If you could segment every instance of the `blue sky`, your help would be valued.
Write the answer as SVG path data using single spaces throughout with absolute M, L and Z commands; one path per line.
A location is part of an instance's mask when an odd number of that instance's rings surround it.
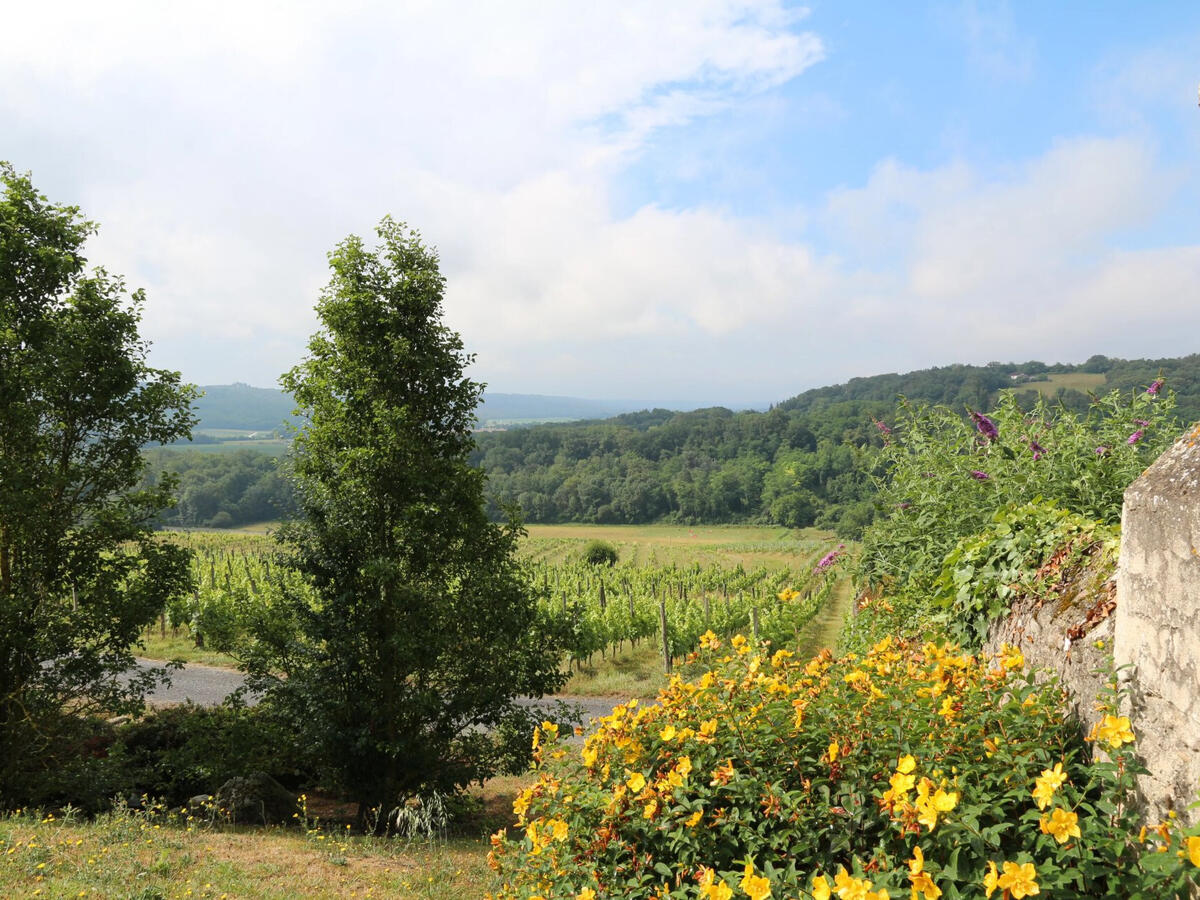
M 27 171 L 50 198 L 79 204 L 103 228 L 89 255 L 149 294 L 142 331 L 154 342 L 154 361 L 200 383 L 270 383 L 303 355 L 328 250 L 348 233 L 366 234 L 385 213 L 407 221 L 438 247 L 447 281 L 446 318 L 478 357 L 472 373 L 498 391 L 569 394 L 672 406 L 765 403 L 850 377 L 960 362 L 1180 355 L 1200 351 L 1200 5 L 1193 3 L 811 3 L 699 0 L 646 4 L 226 2 L 73 4 L 49 1 L 8 12 L 0 40 L 0 157 Z

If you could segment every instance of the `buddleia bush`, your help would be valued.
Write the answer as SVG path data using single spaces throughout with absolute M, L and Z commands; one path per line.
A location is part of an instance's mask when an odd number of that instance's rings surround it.
M 886 433 L 882 455 L 884 475 L 879 485 L 880 516 L 864 532 L 860 574 L 870 583 L 899 587 L 907 584 L 920 593 L 929 593 L 947 555 L 958 541 L 984 529 L 998 509 L 1040 499 L 1067 512 L 1109 524 L 1119 523 L 1123 491 L 1177 436 L 1179 426 L 1173 415 L 1174 399 L 1159 380 L 1134 396 L 1114 392 L 1096 399 L 1083 417 L 1041 399 L 1025 410 L 1012 394 L 1003 394 L 994 410 L 963 415 L 943 406 L 902 405 L 896 424 L 878 423 Z

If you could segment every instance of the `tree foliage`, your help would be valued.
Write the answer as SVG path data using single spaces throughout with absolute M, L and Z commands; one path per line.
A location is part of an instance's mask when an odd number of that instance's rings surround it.
M 127 297 L 121 280 L 100 269 L 84 273 L 83 242 L 96 230 L 75 207 L 51 204 L 33 188 L 30 178 L 0 163 L 0 407 L 0 801 L 19 797 L 29 786 L 29 773 L 63 765 L 62 710 L 122 709 L 139 700 L 143 679 L 125 685 L 115 677 L 133 664 L 130 646 L 169 598 L 189 583 L 187 552 L 153 539 L 146 524 L 170 499 L 170 481 L 153 488 L 136 489 L 144 464 L 140 448 L 152 441 L 168 442 L 187 435 L 193 422 L 189 406 L 195 391 L 180 384 L 179 374 L 146 366 L 146 345 L 137 330 L 144 297 L 140 290 Z
M 494 731 L 515 714 L 518 694 L 540 695 L 560 683 L 558 651 L 541 626 L 528 579 L 514 555 L 520 527 L 489 523 L 483 506 L 484 474 L 469 464 L 474 413 L 482 388 L 463 374 L 470 361 L 458 336 L 442 323 L 443 280 L 435 254 L 406 226 L 385 218 L 377 230 L 381 243 L 374 251 L 352 235 L 330 255 L 331 280 L 316 306 L 322 328 L 310 340 L 308 358 L 282 378 L 295 397 L 305 423 L 295 440 L 291 468 L 302 516 L 282 532 L 293 566 L 309 578 L 315 591 L 291 594 L 290 609 L 279 620 L 293 619 L 302 637 L 297 643 L 283 630 L 261 634 L 250 670 L 293 715 L 301 739 L 318 750 L 331 778 L 360 802 L 360 817 L 373 807 L 386 813 L 423 790 L 451 791 L 489 774 L 503 762 Z

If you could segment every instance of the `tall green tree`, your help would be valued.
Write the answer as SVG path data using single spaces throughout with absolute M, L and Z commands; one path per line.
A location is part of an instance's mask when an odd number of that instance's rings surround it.
M 153 539 L 147 524 L 155 512 L 170 503 L 170 481 L 150 489 L 136 489 L 144 463 L 140 448 L 152 441 L 168 442 L 190 434 L 193 388 L 181 385 L 178 374 L 146 366 L 147 344 L 137 335 L 143 293 L 126 294 L 122 281 L 99 269 L 86 273 L 82 246 L 95 229 L 74 207 L 52 204 L 35 190 L 29 177 L 0 162 L 0 466 L 0 802 L 22 799 L 42 772 L 61 769 L 72 750 L 61 729 L 89 707 L 116 711 L 138 703 L 145 679 L 124 682 L 117 676 L 133 665 L 130 647 L 172 594 L 188 586 L 187 552 Z
M 302 516 L 281 533 L 293 565 L 312 579 L 316 600 L 294 597 L 289 610 L 301 640 L 284 630 L 261 634 L 249 668 L 274 699 L 293 712 L 300 737 L 323 757 L 329 775 L 359 803 L 361 820 L 369 809 L 382 809 L 377 830 L 387 829 L 387 813 L 415 794 L 432 789 L 450 792 L 491 773 L 499 764 L 494 731 L 518 711 L 518 695 L 540 695 L 561 684 L 558 647 L 541 622 L 529 580 L 515 556 L 520 527 L 490 523 L 484 511 L 484 473 L 469 464 L 475 411 L 483 387 L 463 374 L 471 358 L 442 319 L 443 280 L 435 253 L 402 224 L 385 218 L 376 230 L 381 244 L 373 250 L 351 235 L 329 256 L 332 276 L 317 305 L 321 328 L 310 340 L 307 359 L 281 378 L 305 421 L 294 442 L 291 466 Z

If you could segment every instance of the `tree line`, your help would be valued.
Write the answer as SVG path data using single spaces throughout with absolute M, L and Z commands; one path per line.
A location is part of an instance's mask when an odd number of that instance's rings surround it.
M 1200 419 L 1200 353 L 1181 358 L 1128 360 L 1096 356 L 1077 366 L 1033 361 L 950 366 L 852 379 L 844 384 L 806 391 L 763 412 L 711 408 L 685 412 L 655 409 L 584 422 L 542 425 L 476 434 L 471 460 L 488 474 L 488 515 L 500 522 L 514 503 L 526 521 L 640 524 L 665 520 L 687 523 L 768 522 L 790 527 L 820 526 L 856 538 L 875 515 L 873 477 L 879 465 L 877 453 L 899 396 L 916 403 L 945 406 L 960 413 L 992 407 L 1001 392 L 1009 389 L 1028 407 L 1038 394 L 1028 383 L 1051 375 L 1104 374 L 1104 389 L 1130 394 L 1165 374 L 1178 401 L 1177 414 L 1184 423 Z M 229 454 L 149 450 L 145 486 L 154 486 L 169 471 L 178 479 L 176 507 L 161 512 L 158 522 L 165 527 L 231 527 L 287 517 L 296 510 L 292 488 L 271 457 L 249 449 Z M 1050 395 L 1054 403 L 1077 415 L 1088 412 L 1094 397 L 1075 388 L 1059 388 Z
M 1095 355 L 1082 365 L 997 362 L 984 366 L 957 365 L 854 379 L 844 384 L 807 391 L 764 412 L 737 412 L 718 407 L 681 413 L 658 409 L 589 422 L 539 426 L 477 435 L 473 460 L 489 474 L 489 512 L 498 517 L 507 505 L 515 504 L 529 522 L 645 523 L 667 519 L 686 523 L 769 522 L 791 527 L 820 526 L 856 538 L 875 515 L 873 475 L 878 474 L 881 447 L 899 397 L 918 404 L 942 405 L 966 417 L 969 411 L 991 408 L 1002 391 L 1012 391 L 1025 407 L 1032 405 L 1039 393 L 1028 384 L 1049 375 L 1104 374 L 1103 390 L 1131 394 L 1165 374 L 1176 395 L 1178 417 L 1185 422 L 1200 420 L 1200 353 L 1181 358 L 1153 360 L 1120 360 Z M 1061 386 L 1047 397 L 1056 407 L 1081 416 L 1096 402 L 1091 393 Z

